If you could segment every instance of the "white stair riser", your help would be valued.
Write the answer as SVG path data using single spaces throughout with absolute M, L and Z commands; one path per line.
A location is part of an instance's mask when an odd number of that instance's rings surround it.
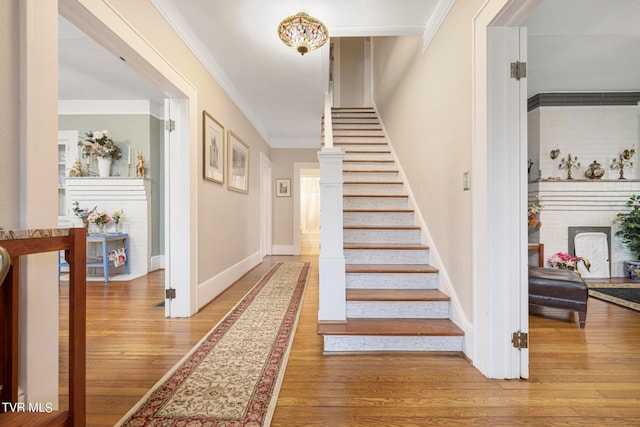
M 396 172 L 380 173 L 382 172 L 370 172 L 372 173 L 364 172 L 359 173 L 357 172 L 347 172 L 343 174 L 343 180 L 346 182 L 372 182 L 370 181 L 379 182 L 395 182 L 399 181 L 399 174 Z
M 332 126 L 334 127 L 342 125 L 358 125 L 363 124 L 367 126 L 380 126 L 380 121 L 376 118 L 351 118 L 341 117 L 333 120 Z
M 428 250 L 403 250 L 383 249 L 379 250 L 345 249 L 344 254 L 346 264 L 428 264 L 429 261 Z
M 344 169 L 349 170 L 398 170 L 394 162 L 344 162 L 343 165 Z
M 343 209 L 398 209 L 408 209 L 408 198 L 402 197 L 347 197 L 349 196 L 343 198 Z
M 444 319 L 449 317 L 449 301 L 384 301 L 347 301 L 346 308 L 347 318 L 410 318 L 433 319 Z
M 368 161 L 383 160 L 394 160 L 390 153 L 346 153 L 344 157 L 344 161 L 364 160 Z
M 333 122 L 332 127 L 334 132 L 338 131 L 347 130 L 357 130 L 361 129 L 368 130 L 375 130 L 382 131 L 382 129 L 379 124 L 380 123 L 375 122 L 369 123 L 337 123 Z
M 344 225 L 350 225 L 354 226 L 361 225 L 365 226 L 376 225 L 403 225 L 410 226 L 414 225 L 414 216 L 413 212 L 344 212 L 343 217 Z
M 366 230 L 344 229 L 343 239 L 344 243 L 402 243 L 417 244 L 421 243 L 421 234 L 420 230 Z
M 449 351 L 458 352 L 463 350 L 463 336 L 324 336 L 324 352 L 331 352 L 392 351 Z
M 351 151 L 355 150 L 360 151 L 365 151 L 369 152 L 374 151 L 389 151 L 389 147 L 388 144 L 376 144 L 364 143 L 356 144 L 340 143 L 338 144 L 334 144 L 334 147 L 340 148 L 344 151 Z
M 438 273 L 346 273 L 346 289 L 437 289 L 439 282 Z
M 360 136 L 370 136 L 379 137 L 384 136 L 384 132 L 380 129 L 372 129 L 368 128 L 358 129 L 346 129 L 338 127 L 338 128 L 333 127 L 333 134 L 334 138 L 343 136 L 347 137 Z M 322 132 L 322 136 L 324 136 L 324 132 Z
M 369 137 L 365 136 L 334 136 L 333 141 L 341 143 L 364 143 L 377 142 L 375 143 L 384 142 L 388 142 L 386 138 L 373 136 Z
M 344 195 L 352 195 L 356 194 L 367 195 L 404 195 L 404 186 L 401 184 L 384 184 L 372 183 L 370 184 L 366 183 L 364 184 L 344 184 L 343 189 Z

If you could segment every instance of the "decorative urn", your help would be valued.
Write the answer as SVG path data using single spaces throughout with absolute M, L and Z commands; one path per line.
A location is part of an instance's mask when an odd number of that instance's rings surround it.
M 601 179 L 605 172 L 605 169 L 595 160 L 594 160 L 585 171 L 585 176 L 590 179 Z

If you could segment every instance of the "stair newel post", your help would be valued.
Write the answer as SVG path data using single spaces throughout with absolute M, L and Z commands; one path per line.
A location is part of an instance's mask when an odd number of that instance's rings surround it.
M 345 262 L 343 247 L 343 160 L 345 154 L 341 148 L 325 147 L 318 154 L 320 166 L 321 218 L 320 251 L 319 262 L 319 304 L 318 321 L 346 321 L 346 295 Z M 330 115 L 326 122 L 331 120 Z

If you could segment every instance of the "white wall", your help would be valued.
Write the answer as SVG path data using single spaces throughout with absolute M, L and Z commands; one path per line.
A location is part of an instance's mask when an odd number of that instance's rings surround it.
M 607 170 L 603 179 L 618 179 L 619 172 L 610 168 L 613 159 L 618 157 L 623 150 L 635 147 L 637 152 L 639 130 L 638 121 L 640 110 L 637 106 L 583 106 L 579 107 L 541 107 L 529 112 L 529 126 L 530 150 L 539 144 L 539 163 L 535 157 L 530 180 L 537 180 L 537 170 L 541 170 L 542 178 L 567 179 L 567 169 L 559 169 L 560 161 L 569 154 L 577 157 L 582 166 L 572 172 L 573 179 L 586 179 L 584 172 L 595 159 Z M 638 163 L 638 153 L 633 157 L 634 167 L 625 170 L 625 178 L 636 179 L 640 176 L 640 170 Z M 551 159 L 549 152 L 557 147 L 561 150 L 557 159 Z M 530 156 L 535 154 L 529 150 Z
M 339 40 L 340 46 L 339 76 L 340 82 L 340 96 L 339 103 L 335 106 L 346 107 L 360 107 L 365 106 L 364 91 L 364 72 L 365 68 L 364 61 L 365 57 L 364 52 L 364 38 L 358 38 L 344 37 Z

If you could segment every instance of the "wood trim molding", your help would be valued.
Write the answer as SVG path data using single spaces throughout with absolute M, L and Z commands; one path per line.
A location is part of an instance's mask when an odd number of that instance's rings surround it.
M 640 92 L 574 92 L 570 93 L 540 93 L 533 96 L 528 99 L 528 112 L 540 107 L 555 106 L 637 106 L 640 101 Z

